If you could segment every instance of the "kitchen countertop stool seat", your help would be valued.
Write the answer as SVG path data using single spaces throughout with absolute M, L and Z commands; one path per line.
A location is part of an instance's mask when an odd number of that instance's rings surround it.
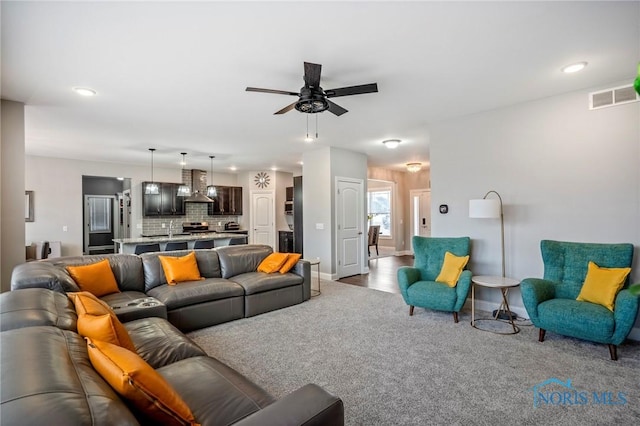
M 179 242 L 168 242 L 165 248 L 165 251 L 181 250 L 185 250 L 189 247 L 188 246 L 186 241 L 183 241 Z
M 160 247 L 158 243 L 154 243 L 156 244 L 140 244 L 136 245 L 134 254 L 138 255 L 143 253 L 152 252 L 158 252 L 160 251 Z
M 209 249 L 214 248 L 214 240 L 199 240 L 194 243 L 194 249 Z

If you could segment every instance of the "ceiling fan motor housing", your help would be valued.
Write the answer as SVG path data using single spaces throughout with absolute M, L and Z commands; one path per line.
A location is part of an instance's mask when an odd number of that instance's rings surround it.
M 306 86 L 300 89 L 300 100 L 295 104 L 295 109 L 304 113 L 317 113 L 325 111 L 329 108 L 329 104 L 326 99 L 324 92 L 320 86 L 316 90 Z

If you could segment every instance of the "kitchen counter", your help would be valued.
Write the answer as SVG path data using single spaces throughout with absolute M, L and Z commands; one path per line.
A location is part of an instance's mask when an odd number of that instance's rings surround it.
M 230 238 L 241 238 L 247 236 L 237 232 L 225 232 L 221 233 L 215 232 L 209 233 L 185 234 L 174 234 L 171 238 L 167 235 L 161 235 L 153 236 L 128 238 L 122 239 L 113 239 L 113 242 L 116 243 L 118 253 L 133 254 L 137 244 L 149 244 L 158 243 L 162 252 L 165 248 L 168 242 L 177 242 L 186 241 L 189 249 L 193 249 L 196 240 L 214 240 L 214 246 L 217 247 L 229 245 Z

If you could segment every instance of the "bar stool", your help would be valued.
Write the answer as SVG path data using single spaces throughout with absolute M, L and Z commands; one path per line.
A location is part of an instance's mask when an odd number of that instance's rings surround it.
M 230 238 L 229 243 L 229 245 L 238 245 L 247 244 L 247 237 L 236 237 L 234 238 Z
M 137 255 L 144 253 L 151 252 L 158 252 L 160 251 L 160 247 L 158 243 L 154 243 L 156 244 L 140 244 L 136 245 L 134 253 Z
M 165 248 L 165 251 L 182 250 L 184 250 L 188 248 L 186 240 L 181 242 L 168 242 Z
M 214 240 L 197 240 L 194 244 L 194 249 L 210 249 L 214 248 Z

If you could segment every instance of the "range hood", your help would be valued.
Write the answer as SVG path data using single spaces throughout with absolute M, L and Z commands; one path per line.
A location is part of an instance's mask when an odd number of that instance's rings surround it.
M 192 194 L 184 200 L 184 202 L 195 203 L 212 203 L 215 201 L 201 193 L 199 189 L 206 186 L 206 173 L 200 170 L 193 169 L 191 172 L 191 180 L 192 184 L 191 187 L 193 190 Z

